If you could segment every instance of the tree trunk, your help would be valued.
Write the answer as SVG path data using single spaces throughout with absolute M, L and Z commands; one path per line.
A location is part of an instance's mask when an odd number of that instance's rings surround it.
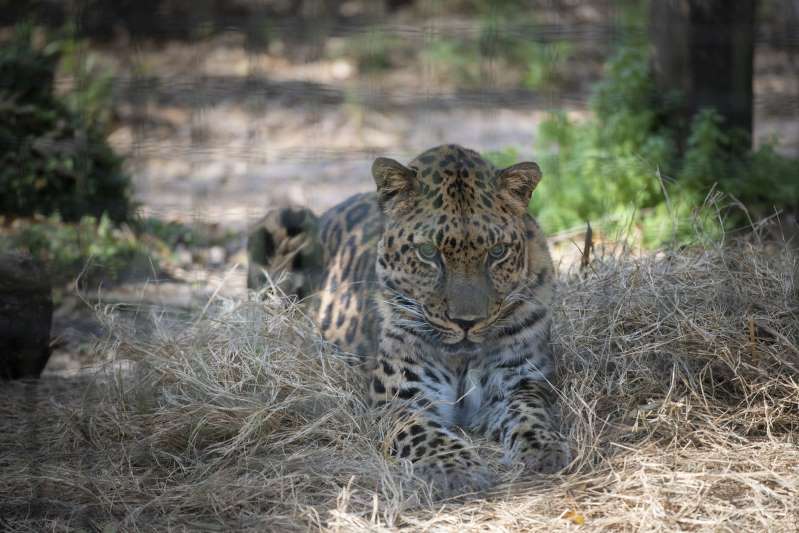
M 659 97 L 666 99 L 671 103 L 678 102 L 676 111 L 666 121 L 679 132 L 678 139 L 685 141 L 691 119 L 700 109 L 713 108 L 724 118 L 726 127 L 738 128 L 748 135 L 748 147 L 751 147 L 753 120 L 753 61 L 755 21 L 755 0 L 655 0 L 650 3 L 650 34 L 653 47 L 653 67 Z
M 50 356 L 50 337 L 53 306 L 51 286 L 45 269 L 29 256 L 13 253 L 0 253 L 0 379 L 13 379 L 39 377 Z

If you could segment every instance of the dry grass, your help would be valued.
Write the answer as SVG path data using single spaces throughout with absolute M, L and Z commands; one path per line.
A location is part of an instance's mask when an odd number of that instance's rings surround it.
M 386 425 L 359 401 L 360 377 L 319 340 L 310 322 L 289 301 L 273 298 L 265 304 L 216 300 L 198 318 L 183 318 L 140 309 L 136 321 L 111 321 L 112 336 L 99 348 L 115 358 L 134 361 L 129 371 L 104 373 L 102 379 L 85 378 L 59 393 L 56 381 L 8 385 L 0 395 L 0 524 L 8 531 L 131 531 L 444 530 L 453 531 L 604 530 L 797 531 L 799 527 L 799 452 L 795 433 L 799 426 L 799 276 L 796 255 L 787 249 L 742 243 L 731 246 L 620 260 L 595 260 L 585 276 L 566 277 L 562 283 L 555 341 L 562 362 L 564 418 L 578 457 L 568 473 L 540 478 L 496 465 L 500 483 L 492 493 L 430 504 L 425 489 L 405 482 L 406 470 L 383 455 L 381 444 Z M 479 442 L 490 459 L 497 450 Z M 120 315 L 111 308 L 105 314 L 110 320 Z

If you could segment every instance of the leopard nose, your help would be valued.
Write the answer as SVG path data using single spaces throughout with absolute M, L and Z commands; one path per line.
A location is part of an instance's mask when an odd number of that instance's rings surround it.
M 451 319 L 454 323 L 458 325 L 464 332 L 466 332 L 479 322 L 479 319 L 468 319 L 470 320 L 462 319 Z

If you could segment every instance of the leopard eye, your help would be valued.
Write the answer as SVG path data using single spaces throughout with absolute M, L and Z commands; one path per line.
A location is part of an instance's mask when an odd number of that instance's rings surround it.
M 438 252 L 437 248 L 431 243 L 424 243 L 417 246 L 417 251 L 422 258 L 426 260 L 433 260 L 437 256 Z
M 507 248 L 506 244 L 498 243 L 491 247 L 489 251 L 489 255 L 494 259 L 500 259 L 506 254 Z

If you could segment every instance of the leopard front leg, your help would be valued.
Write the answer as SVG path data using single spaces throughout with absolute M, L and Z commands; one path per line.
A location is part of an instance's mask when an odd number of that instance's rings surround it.
M 464 439 L 431 418 L 417 415 L 412 418 L 404 420 L 398 425 L 391 440 L 391 454 L 400 459 L 407 459 L 412 462 L 414 476 L 431 485 L 432 491 L 439 496 L 445 497 L 470 492 L 482 491 L 492 484 L 491 474 L 470 444 Z
M 370 395 L 376 403 L 388 403 L 398 406 L 401 414 L 393 430 L 389 433 L 386 444 L 391 455 L 411 462 L 414 476 L 429 484 L 436 496 L 443 497 L 484 490 L 492 484 L 492 477 L 489 470 L 468 441 L 450 428 L 447 414 L 451 409 L 451 402 L 444 399 L 448 396 L 444 380 L 434 383 L 415 379 L 424 374 L 435 375 L 435 370 L 424 373 L 419 369 L 409 368 L 407 359 L 398 365 L 396 361 L 381 359 L 371 378 Z
M 498 394 L 491 397 L 480 421 L 480 429 L 502 445 L 505 452 L 505 462 L 510 463 L 521 462 L 531 470 L 544 473 L 552 473 L 561 470 L 571 462 L 572 456 L 571 449 L 568 443 L 558 430 L 557 408 L 554 402 L 554 392 L 549 382 L 534 379 L 528 376 L 506 376 L 505 383 L 511 382 L 506 394 Z

